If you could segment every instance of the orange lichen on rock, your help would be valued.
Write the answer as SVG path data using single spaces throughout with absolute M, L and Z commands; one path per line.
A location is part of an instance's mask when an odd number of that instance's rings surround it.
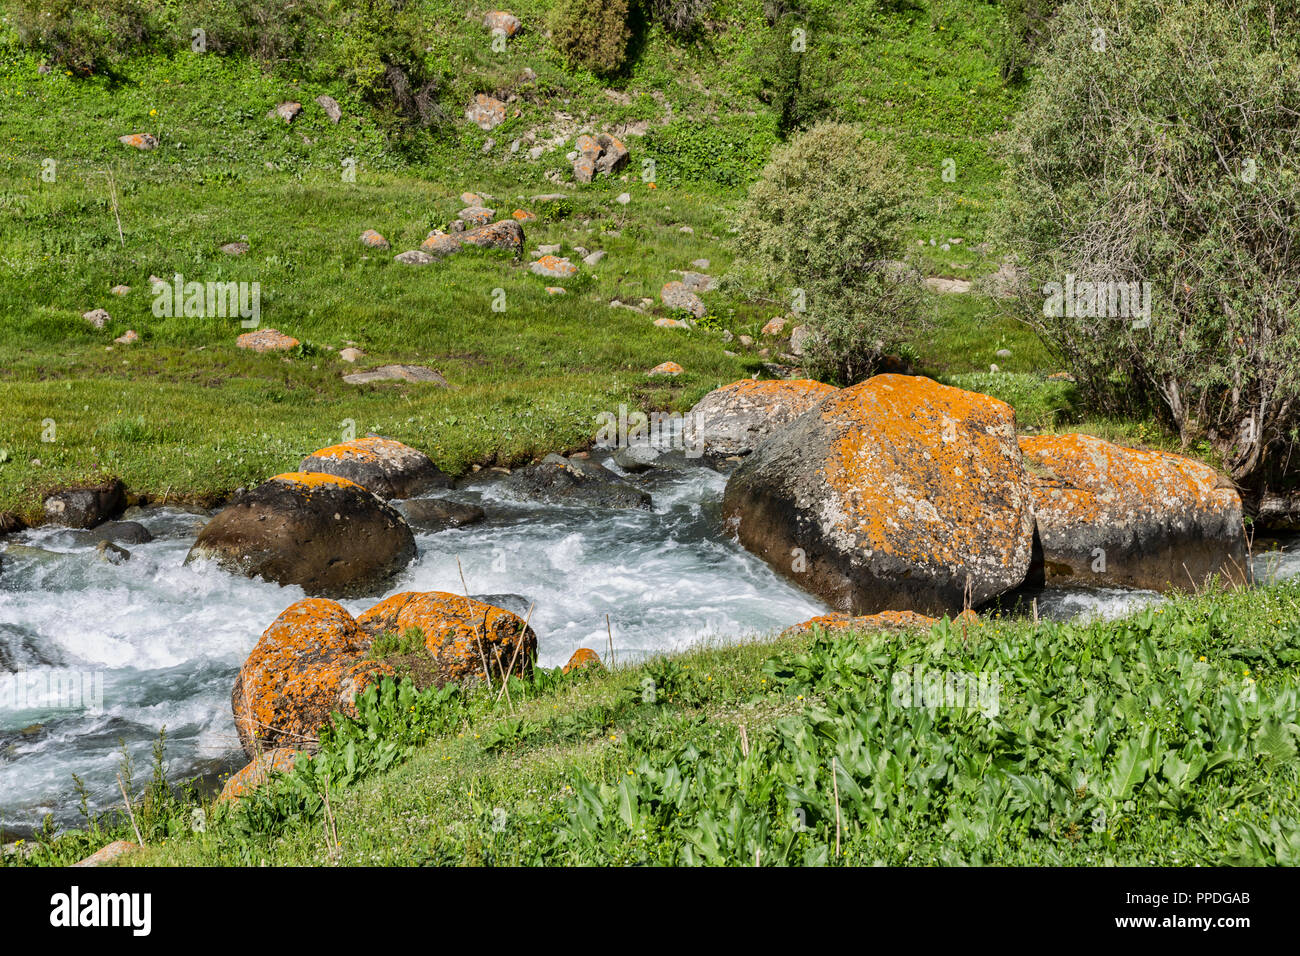
M 483 679 L 485 661 L 493 683 L 514 664 L 511 673 L 523 676 L 531 670 L 537 651 L 536 634 L 521 618 L 509 611 L 472 599 L 446 592 L 402 592 L 386 599 L 359 616 L 356 623 L 373 638 L 385 632 L 404 634 L 411 628 L 419 628 L 423 633 L 427 649 L 437 665 L 441 682 Z
M 1210 467 L 1180 455 L 1120 446 L 1088 434 L 1026 436 L 1018 440 L 1030 472 L 1036 522 L 1044 558 L 1044 583 L 1157 589 L 1200 587 L 1209 575 L 1220 574 L 1235 584 L 1245 579 L 1246 558 L 1242 503 L 1233 483 Z
M 246 752 L 251 758 L 260 750 L 288 747 L 311 751 L 315 745 L 320 731 L 334 711 L 355 715 L 355 698 L 366 686 L 393 672 L 385 664 L 364 658 L 371 640 L 342 606 L 331 600 L 316 598 L 297 602 L 286 609 L 265 632 L 241 668 L 231 697 L 237 732 Z
M 369 461 L 378 461 L 386 454 L 398 453 L 410 447 L 396 440 L 379 437 L 366 437 L 326 447 L 312 453 L 312 458 L 330 458 Z
M 251 762 L 228 779 L 217 801 L 218 803 L 238 800 L 262 784 L 274 773 L 284 773 L 292 770 L 300 751 L 292 748 L 278 748 L 269 752 L 258 755 Z
M 138 849 L 138 845 L 134 842 L 119 840 L 105 846 L 91 855 L 71 865 L 75 867 L 96 867 L 112 863 L 121 857 Z
M 329 474 L 313 472 L 295 472 L 276 475 L 268 480 L 290 483 L 310 488 L 326 486 L 351 487 L 361 487 L 349 479 Z
M 576 670 L 591 668 L 602 668 L 603 666 L 597 652 L 588 648 L 578 648 L 562 668 L 562 673 L 567 674 Z

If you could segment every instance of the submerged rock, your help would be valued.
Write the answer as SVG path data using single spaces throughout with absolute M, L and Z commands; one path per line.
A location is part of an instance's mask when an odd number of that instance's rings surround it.
M 51 523 L 76 528 L 92 528 L 122 511 L 125 505 L 125 487 L 119 479 L 113 479 L 99 485 L 77 487 L 56 492 L 45 499 L 44 512 Z
M 485 514 L 484 509 L 476 505 L 436 499 L 421 498 L 393 502 L 393 507 L 401 513 L 413 528 L 427 532 L 436 532 L 464 526 L 484 520 Z
M 832 395 L 768 439 L 730 475 L 722 512 L 742 544 L 777 570 L 837 608 L 857 615 L 903 609 L 934 615 L 978 605 L 1020 585 L 1026 579 L 1032 552 L 1033 520 L 1030 484 L 1016 440 L 1014 411 L 1001 401 L 916 377 L 881 375 Z
M 1118 587 L 1157 590 L 1198 589 L 1215 573 L 1238 585 L 1249 580 L 1241 498 L 1230 481 L 1208 466 L 1179 455 L 1122 447 L 1087 434 L 1023 436 L 1018 441 L 1030 472 L 1036 525 L 1043 557 L 1043 585 L 1054 587 Z
M 208 558 L 235 573 L 302 587 L 310 595 L 349 597 L 373 594 L 382 590 L 417 555 L 413 535 L 402 516 L 366 489 L 348 479 L 321 473 L 292 473 L 280 475 L 239 496 L 204 526 L 185 561 Z
M 636 488 L 602 465 L 589 459 L 569 458 L 553 454 L 547 456 L 542 462 L 513 472 L 503 483 L 503 487 L 521 498 L 560 504 L 586 505 L 591 507 L 651 509 L 651 498 L 649 494 Z
M 320 449 L 302 460 L 298 470 L 305 473 L 323 473 L 346 478 L 360 485 L 382 499 L 407 498 L 421 494 L 431 489 L 448 487 L 451 481 L 425 454 L 396 440 L 378 437 L 365 437 Z

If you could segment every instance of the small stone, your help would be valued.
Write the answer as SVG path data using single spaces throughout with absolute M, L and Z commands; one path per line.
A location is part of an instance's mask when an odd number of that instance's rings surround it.
M 565 278 L 570 277 L 577 273 L 578 268 L 566 258 L 559 257 L 552 255 L 544 255 L 533 262 L 530 266 L 531 271 L 535 274 L 555 278 Z
M 406 265 L 421 266 L 434 262 L 434 257 L 428 253 L 420 250 L 409 250 L 394 256 L 395 261 Z
M 626 205 L 630 203 L 631 197 L 629 193 L 623 192 L 616 197 L 616 202 L 622 205 Z
M 506 117 L 506 108 L 505 103 L 489 95 L 480 93 L 473 98 L 467 107 L 465 113 L 466 119 L 475 124 L 484 131 L 488 131 L 504 122 Z
M 504 11 L 491 11 L 484 15 L 483 25 L 494 35 L 500 35 L 508 38 L 514 36 L 521 27 L 521 21 L 516 16 Z
M 604 250 L 597 250 L 584 256 L 582 260 L 584 264 L 590 267 L 595 266 L 605 257 L 606 253 Z
M 91 324 L 97 329 L 102 329 L 107 322 L 111 321 L 111 315 L 104 309 L 99 308 L 83 313 L 83 319 Z
M 356 348 L 349 347 L 342 350 L 338 353 L 340 358 L 346 362 L 353 363 L 366 354 L 364 352 Z
M 687 322 L 680 320 L 672 319 L 665 317 L 654 319 L 654 325 L 663 328 L 678 328 L 689 329 L 690 327 Z
M 693 234 L 694 232 L 693 228 L 688 225 L 684 225 L 679 228 L 679 232 L 686 234 Z
M 460 194 L 460 199 L 465 206 L 472 207 L 479 207 L 485 204 L 484 198 L 476 193 L 467 191 Z
M 536 251 L 542 255 L 552 255 L 558 253 L 561 249 L 561 244 L 549 244 L 547 245 L 540 245 Z
M 706 258 L 701 258 L 692 261 L 691 266 L 702 271 L 710 269 L 710 260 Z
M 783 317 L 778 316 L 773 318 L 769 322 L 765 324 L 760 333 L 765 336 L 778 336 L 782 334 L 788 321 Z
M 367 229 L 361 234 L 360 240 L 367 248 L 383 249 L 391 248 L 388 240 L 375 230 L 371 229 Z
M 480 151 L 485 155 L 490 153 L 494 149 L 496 144 L 494 138 L 487 138 L 485 141 Z
M 989 370 L 992 373 L 996 373 L 1000 372 L 1000 367 L 996 364 L 991 364 Z
M 152 135 L 148 133 L 137 133 L 120 136 L 119 141 L 126 145 L 142 150 L 152 150 L 158 146 L 158 140 Z
M 94 547 L 99 560 L 110 564 L 117 565 L 129 560 L 131 556 L 129 551 L 106 540 L 102 540 Z
M 651 369 L 647 374 L 651 376 L 676 376 L 682 374 L 684 370 L 679 364 L 671 361 L 667 361 Z
M 687 311 L 696 318 L 702 318 L 706 312 L 706 308 L 699 296 L 685 287 L 682 282 L 674 281 L 665 284 L 661 289 L 660 297 L 666 307 Z
M 561 287 L 549 287 L 545 287 L 545 293 L 552 295 L 561 295 L 566 293 L 565 289 Z
M 294 348 L 300 344 L 298 339 L 284 334 L 273 328 L 268 328 L 242 334 L 236 339 L 236 347 L 244 349 L 248 349 L 260 353 L 274 351 L 286 351 Z
M 324 111 L 331 122 L 337 124 L 341 119 L 342 114 L 340 106 L 332 97 L 323 94 L 316 97 L 315 101 Z
M 301 111 L 302 107 L 300 103 L 292 101 L 284 101 L 273 108 L 266 114 L 268 118 L 279 118 L 287 124 L 291 123 Z
M 219 251 L 229 255 L 237 256 L 245 254 L 251 249 L 250 244 L 245 241 L 237 241 L 225 244 L 220 247 Z
M 790 350 L 794 357 L 802 357 L 805 353 L 806 346 L 808 338 L 811 333 L 806 325 L 799 325 L 792 330 L 790 336 Z
M 115 344 L 126 345 L 134 344 L 139 341 L 140 337 L 136 331 L 132 330 L 128 330 L 125 334 L 114 339 Z
M 754 338 L 743 334 L 738 337 L 739 344 L 743 347 L 751 347 L 754 343 Z
M 1012 353 L 1009 349 L 1003 348 L 995 351 L 995 356 L 1002 359 L 1006 359 L 1012 357 Z
M 512 212 L 512 218 L 521 223 L 536 220 L 537 218 L 536 214 L 523 209 L 517 209 Z
M 716 287 L 717 281 L 714 277 L 700 273 L 690 271 L 682 273 L 681 283 L 690 291 L 699 293 L 711 291 Z
M 495 217 L 495 210 L 480 206 L 471 206 L 461 210 L 457 217 L 467 226 L 476 226 L 485 225 L 493 221 Z
M 342 380 L 348 384 L 368 384 L 373 382 L 397 380 L 415 383 L 431 383 L 445 387 L 449 384 L 438 371 L 426 367 L 407 365 L 387 365 L 371 370 L 344 375 Z
M 116 285 L 110 289 L 111 294 L 122 296 L 128 294 L 131 290 L 129 286 L 123 285 Z

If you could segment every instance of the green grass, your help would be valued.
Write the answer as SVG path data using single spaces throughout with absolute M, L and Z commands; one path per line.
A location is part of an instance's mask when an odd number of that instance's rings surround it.
M 482 691 L 388 691 L 363 701 L 361 716 L 325 738 L 321 754 L 228 811 L 196 799 L 153 793 L 137 810 L 149 848 L 126 859 L 134 865 L 327 864 L 755 864 L 913 864 L 1208 865 L 1300 862 L 1300 771 L 1295 756 L 1300 730 L 1300 583 L 1183 598 L 1119 621 L 1057 624 L 993 619 L 967 630 L 944 621 L 928 631 L 794 636 L 727 647 L 713 646 L 610 671 L 512 681 L 510 702 Z M 970 706 L 920 706 L 910 680 L 926 674 L 997 678 L 997 693 Z M 129 837 L 130 824 L 110 814 L 88 830 L 42 840 L 31 863 L 67 863 L 112 838 Z M 205 806 L 205 832 L 192 830 L 194 806 Z M 329 817 L 323 804 L 326 776 L 331 780 Z

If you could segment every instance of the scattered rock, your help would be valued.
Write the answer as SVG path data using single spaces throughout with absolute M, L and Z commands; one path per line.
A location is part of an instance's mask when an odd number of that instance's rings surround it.
M 410 365 L 392 364 L 365 371 L 343 375 L 343 381 L 348 384 L 359 385 L 383 381 L 404 381 L 414 383 L 429 383 L 448 388 L 447 380 L 438 371 L 426 367 Z
M 603 666 L 597 653 L 589 648 L 578 648 L 562 668 L 562 674 L 568 674 L 574 671 L 587 669 L 596 670 L 604 670 Z
M 741 334 L 737 340 L 742 347 L 751 347 L 754 343 L 754 339 L 747 335 Z
M 111 316 L 105 309 L 99 308 L 83 313 L 82 318 L 97 329 L 103 329 L 106 324 L 111 321 Z
M 280 103 L 267 112 L 266 117 L 269 119 L 280 118 L 286 125 L 289 124 L 298 116 L 302 109 L 301 103 L 293 101 L 286 101 Z
M 274 351 L 287 351 L 296 347 L 301 343 L 297 339 L 284 334 L 273 328 L 267 328 L 241 334 L 236 340 L 236 347 L 262 353 Z
M 115 295 L 122 296 L 129 294 L 131 287 L 120 284 L 114 286 L 110 289 L 110 293 Z
M 614 472 L 591 460 L 549 455 L 540 463 L 517 470 L 503 482 L 502 487 L 523 498 L 561 504 L 606 508 L 630 508 L 648 510 L 651 506 L 651 496 L 620 479 Z
M 682 273 L 681 283 L 688 291 L 699 293 L 711 291 L 716 288 L 717 280 L 713 277 L 701 273 L 689 271 Z
M 615 137 L 603 133 L 598 136 L 582 135 L 578 137 L 576 144 L 578 156 L 573 159 L 573 169 L 575 181 L 583 183 L 591 183 L 598 174 L 611 175 L 622 170 L 628 163 L 629 153 L 625 145 Z
M 522 256 L 525 239 L 523 229 L 517 221 L 511 219 L 487 224 L 465 232 L 461 237 L 461 242 L 483 248 L 492 248 L 510 252 L 517 257 Z
M 689 329 L 690 325 L 685 321 L 665 317 L 655 318 L 653 325 L 663 328 L 672 328 Z
M 688 225 L 684 225 L 679 228 L 679 232 L 686 234 L 694 234 L 694 228 Z
M 505 11 L 491 11 L 484 15 L 483 25 L 494 35 L 502 35 L 506 37 L 513 37 L 519 30 L 522 22 L 515 16 Z
M 790 350 L 796 358 L 804 356 L 808 339 L 812 332 L 805 323 L 796 327 L 791 331 L 790 338 Z
M 1047 381 L 1062 381 L 1072 383 L 1076 381 L 1075 377 L 1071 374 L 1067 372 L 1058 372 L 1047 375 Z
M 302 460 L 298 470 L 302 473 L 321 473 L 345 478 L 363 487 L 381 499 L 410 498 L 432 489 L 449 487 L 451 481 L 424 453 L 396 440 L 378 437 L 365 437 L 320 449 Z
M 479 206 L 472 206 L 461 210 L 457 217 L 469 227 L 485 225 L 491 222 L 495 217 L 495 210 Z
M 115 344 L 128 345 L 137 343 L 140 339 L 139 334 L 133 330 L 129 330 L 124 334 L 114 339 Z
M 458 251 L 461 246 L 461 238 L 456 235 L 436 231 L 430 233 L 421 244 L 421 251 L 435 257 L 440 258 Z
M 360 239 L 361 243 L 369 248 L 385 250 L 390 248 L 390 244 L 384 236 L 375 230 L 371 229 L 367 229 L 361 234 Z
M 485 203 L 485 198 L 477 193 L 467 191 L 460 194 L 460 199 L 466 206 L 473 207 L 483 206 Z
M 506 104 L 500 100 L 486 94 L 478 93 L 470 102 L 465 111 L 466 119 L 475 124 L 484 131 L 489 131 L 504 122 L 506 118 Z
M 476 505 L 448 501 L 440 499 L 419 498 L 392 502 L 393 506 L 404 516 L 412 528 L 426 532 L 436 532 L 481 522 L 485 517 L 484 509 Z
M 257 754 L 251 762 L 228 779 L 217 799 L 218 803 L 233 802 L 250 793 L 269 779 L 272 774 L 292 772 L 301 751 L 293 748 L 285 747 L 274 749 L 266 753 Z
M 967 280 L 943 277 L 926 277 L 924 283 L 928 288 L 937 293 L 944 294 L 965 294 L 970 292 L 971 282 Z
M 842 613 L 832 613 L 818 616 L 787 629 L 782 636 L 803 633 L 818 629 L 831 632 L 842 631 L 867 631 L 883 629 L 928 629 L 938 622 L 936 618 L 906 610 L 898 611 L 890 610 L 871 615 L 853 616 Z M 978 620 L 974 614 L 969 615 Z
M 152 134 L 146 133 L 139 133 L 120 136 L 119 141 L 124 144 L 142 150 L 151 150 L 155 148 L 159 145 L 158 141 Z
M 365 356 L 365 353 L 357 348 L 350 347 L 342 349 L 339 353 L 339 358 L 350 363 L 354 363 L 360 358 Z
M 135 545 L 148 543 L 154 540 L 153 534 L 143 525 L 135 521 L 124 520 L 120 521 L 107 521 L 99 524 L 91 530 L 84 533 L 84 539 L 93 542 L 110 542 L 116 544 L 130 544 Z
M 96 486 L 82 486 L 59 491 L 47 497 L 43 505 L 44 513 L 51 523 L 67 527 L 89 529 L 120 513 L 125 505 L 125 487 L 119 479 L 112 479 Z
M 583 256 L 582 262 L 589 267 L 593 267 L 599 264 L 607 254 L 604 250 L 597 250 Z
M 211 559 L 227 570 L 249 577 L 260 577 L 284 585 L 299 585 L 310 595 L 361 596 L 379 591 L 416 556 L 413 536 L 401 515 L 363 487 L 347 479 L 324 473 L 291 473 L 279 475 L 236 498 L 205 525 L 185 560 Z
M 567 278 L 576 274 L 578 270 L 576 266 L 567 259 L 551 255 L 544 255 L 531 264 L 530 269 L 534 274 L 554 278 Z
M 566 290 L 561 287 L 548 286 L 543 289 L 548 295 L 561 295 L 566 294 Z
M 676 376 L 682 374 L 684 370 L 679 364 L 671 361 L 666 361 L 651 369 L 647 374 L 651 376 Z
M 110 864 L 117 860 L 121 857 L 138 849 L 138 845 L 130 841 L 120 840 L 109 844 L 79 862 L 71 865 L 75 867 L 97 867 Z
M 1016 439 L 1014 411 L 1001 401 L 917 377 L 886 374 L 837 392 L 769 437 L 730 475 L 722 512 L 744 546 L 839 610 L 861 615 L 887 610 L 912 610 L 927 614 L 955 613 L 968 605 L 977 606 L 1023 584 L 1030 566 L 1034 526 L 1032 489 Z
M 332 97 L 323 94 L 316 97 L 315 101 L 323 110 L 332 123 L 336 124 L 341 121 L 342 113 L 341 108 L 337 102 Z
M 434 261 L 435 257 L 424 251 L 420 250 L 409 250 L 395 256 L 393 260 L 404 265 L 419 266 L 428 265 Z
M 702 258 L 691 261 L 692 266 L 702 271 L 710 269 L 710 260 L 706 258 Z
M 1019 441 L 1030 476 L 1037 533 L 1042 549 L 1044 585 L 1051 587 L 1117 587 L 1166 591 L 1172 589 L 1197 590 L 1215 573 L 1238 586 L 1248 580 L 1242 502 L 1230 480 L 1203 464 L 1175 454 L 1122 447 L 1086 434 L 1021 436 Z
M 702 300 L 693 292 L 686 288 L 681 281 L 670 281 L 661 288 L 660 297 L 666 307 L 681 310 L 688 312 L 697 319 L 702 318 L 707 310 Z
M 523 209 L 515 209 L 511 214 L 513 219 L 518 222 L 522 223 L 537 220 L 536 214 Z
M 1012 353 L 1009 349 L 1003 348 L 995 351 L 995 356 L 999 358 L 1006 359 L 1012 357 Z
M 743 379 L 714 390 L 696 404 L 687 419 L 699 422 L 706 454 L 722 457 L 750 454 L 775 430 L 784 426 L 839 390 L 835 387 L 811 380 L 775 381 L 759 381 Z
M 222 245 L 219 250 L 224 253 L 230 255 L 237 256 L 246 254 L 250 249 L 250 244 L 246 241 L 236 241 Z
M 787 323 L 787 319 L 779 316 L 773 318 L 762 327 L 761 335 L 766 336 L 780 336 L 783 332 Z
M 630 203 L 631 199 L 630 193 L 622 192 L 616 198 L 616 202 L 622 205 L 626 205 Z

